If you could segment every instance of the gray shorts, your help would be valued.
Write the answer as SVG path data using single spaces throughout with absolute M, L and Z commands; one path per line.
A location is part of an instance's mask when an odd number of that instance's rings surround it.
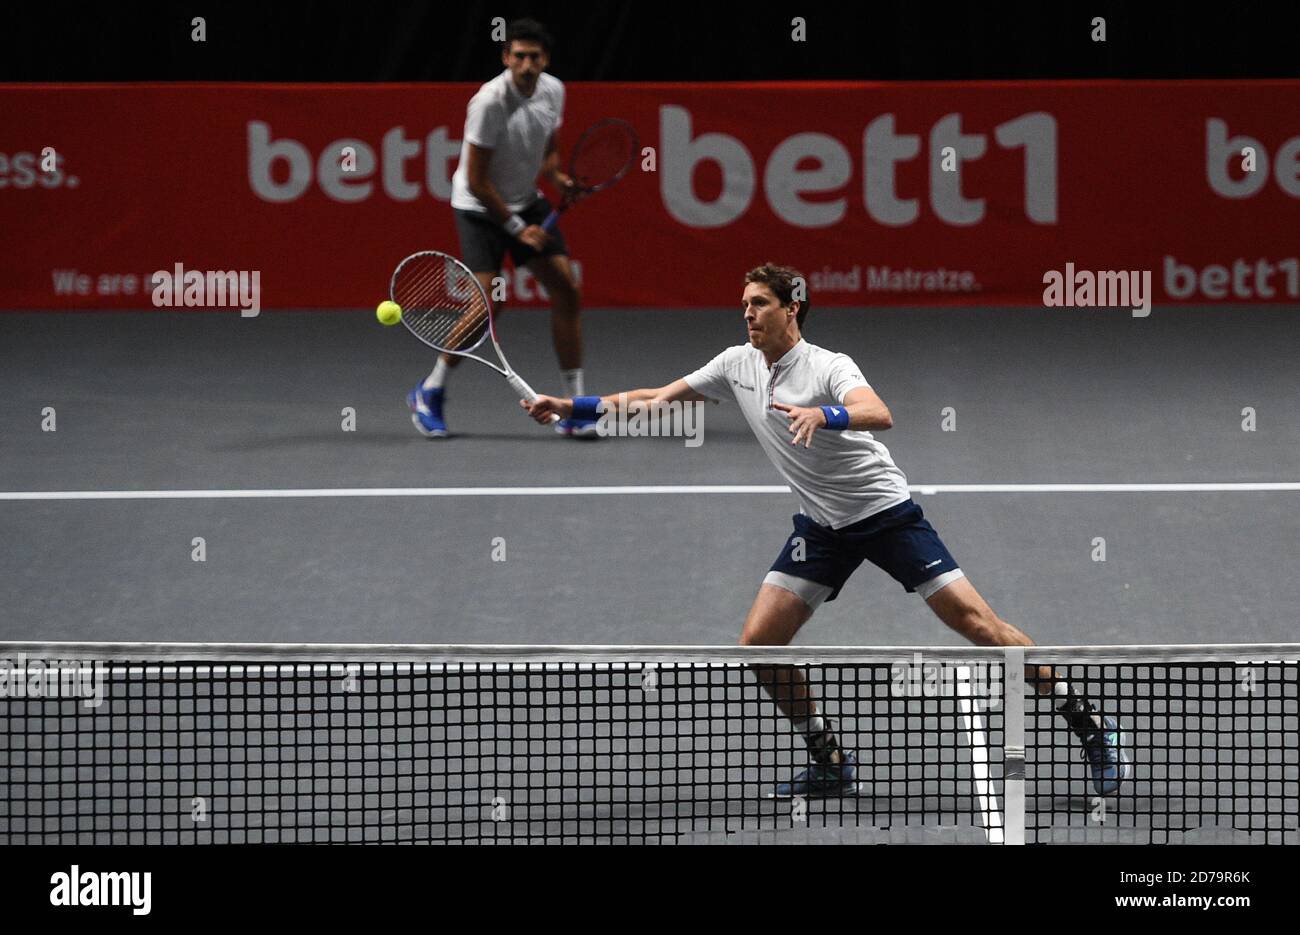
M 461 258 L 472 272 L 500 272 L 504 256 L 508 251 L 515 267 L 519 268 L 539 256 L 568 256 L 567 246 L 559 227 L 550 232 L 549 239 L 540 252 L 522 243 L 508 233 L 485 213 L 455 209 L 454 214 L 461 247 Z M 518 213 L 527 224 L 541 224 L 551 212 L 552 206 L 544 196 Z

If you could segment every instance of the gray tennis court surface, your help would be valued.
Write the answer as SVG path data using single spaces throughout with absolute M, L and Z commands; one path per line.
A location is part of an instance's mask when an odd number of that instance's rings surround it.
M 495 373 L 467 364 L 452 377 L 447 411 L 456 439 L 429 443 L 411 429 L 403 395 L 430 367 L 430 355 L 402 329 L 381 329 L 369 314 L 278 313 L 247 320 L 218 314 L 0 314 L 0 518 L 0 598 L 7 639 L 417 643 L 730 644 L 797 507 L 734 410 L 709 406 L 698 448 L 675 438 L 569 441 L 527 422 Z M 814 312 L 807 339 L 852 354 L 893 411 L 896 427 L 882 435 L 930 519 L 993 608 L 1043 644 L 1282 642 L 1294 639 L 1300 415 L 1293 373 L 1300 327 L 1289 310 L 1157 309 L 1152 317 L 1034 310 Z M 800 843 L 988 841 L 990 829 L 973 774 L 975 746 L 954 712 L 894 711 L 879 672 L 862 672 L 844 692 L 841 728 L 869 774 L 861 796 L 808 803 L 801 820 L 765 793 L 806 754 L 750 684 L 705 697 L 706 718 L 651 706 L 569 735 L 563 706 L 516 701 L 487 719 L 478 704 L 442 706 L 444 733 L 430 735 L 428 691 L 341 698 L 327 686 L 200 698 L 225 704 L 206 713 L 174 706 L 204 683 L 180 680 L 176 695 L 150 698 L 160 720 L 132 719 L 88 748 L 106 753 L 49 750 L 29 700 L 7 718 L 10 783 L 8 819 L 54 817 L 59 832 L 241 840 L 639 840 Z M 1026 762 L 1026 832 L 1029 839 L 1088 843 L 1293 841 L 1295 837 L 1295 680 L 1275 679 L 1282 696 L 1237 697 L 1234 669 L 1210 668 L 1179 680 L 1145 673 L 1162 694 L 1145 709 L 1116 694 L 1146 760 L 1100 822 L 1077 744 L 1048 711 Z M 595 393 L 669 382 L 741 338 L 737 313 L 647 311 L 587 314 L 587 387 Z M 800 645 L 959 645 L 919 601 L 869 565 L 802 632 Z M 504 339 L 514 365 L 543 393 L 557 388 L 545 313 L 508 315 Z M 1078 675 L 1103 696 L 1121 682 L 1103 671 Z M 210 825 L 187 825 L 195 796 L 214 808 Z M 278 715 L 304 719 L 309 738 L 285 731 Z M 983 742 L 1000 768 L 995 723 Z M 1183 697 L 1190 684 L 1228 695 Z M 56 770 L 55 791 L 31 798 Z
M 447 642 L 722 644 L 733 642 L 758 584 L 783 542 L 797 502 L 786 493 L 692 494 L 690 485 L 772 486 L 782 483 L 731 406 L 709 406 L 700 447 L 669 438 L 572 442 L 526 421 L 499 376 L 473 363 L 460 367 L 449 386 L 448 416 L 457 439 L 430 443 L 413 432 L 402 397 L 430 366 L 430 353 L 401 329 L 383 329 L 369 313 L 265 313 L 255 320 L 220 314 L 143 312 L 131 314 L 0 315 L 0 493 L 46 491 L 52 500 L 1 500 L 0 599 L 9 638 Z M 1300 480 L 1300 408 L 1294 375 L 1300 325 L 1290 309 L 1158 309 L 1146 320 L 1118 312 L 1019 310 L 813 310 L 806 338 L 853 355 L 893 411 L 896 428 L 880 435 L 913 484 L 1228 484 L 1222 490 L 914 493 L 971 579 L 999 613 L 1045 644 L 1286 640 L 1292 637 L 1300 587 L 1292 556 L 1300 531 L 1296 490 L 1250 490 L 1232 485 Z M 592 311 L 585 316 L 588 388 L 599 392 L 668 382 L 740 339 L 739 313 L 728 311 Z M 956 644 L 915 597 L 869 565 L 800 634 L 806 644 Z M 652 495 L 327 497 L 305 499 L 210 499 L 212 492 L 265 489 L 579 487 L 650 484 L 674 489 Z M 558 388 L 546 313 L 508 312 L 503 336 L 513 364 L 542 392 Z M 57 492 L 198 491 L 176 500 L 66 499 Z M 46 410 L 54 410 L 57 431 L 41 431 Z M 1256 431 L 1242 431 L 1246 408 L 1253 411 Z M 196 538 L 203 540 L 206 561 L 193 561 Z

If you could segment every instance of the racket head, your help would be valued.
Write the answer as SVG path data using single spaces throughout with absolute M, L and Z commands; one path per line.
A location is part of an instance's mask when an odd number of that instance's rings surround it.
M 401 321 L 420 340 L 440 351 L 467 355 L 480 346 L 494 329 L 491 304 L 480 282 L 464 263 L 449 254 L 430 250 L 413 254 L 400 262 L 390 279 L 390 298 L 402 308 Z
M 605 118 L 590 126 L 580 137 L 571 154 L 568 173 L 579 190 L 586 193 L 599 191 L 612 185 L 627 174 L 639 154 L 639 143 L 634 128 L 626 121 L 615 118 Z

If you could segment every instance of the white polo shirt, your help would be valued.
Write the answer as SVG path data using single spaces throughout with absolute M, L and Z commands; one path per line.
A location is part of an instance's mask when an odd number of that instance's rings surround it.
M 692 389 L 714 400 L 734 399 L 769 458 L 800 499 L 801 511 L 819 524 L 839 529 L 910 499 L 906 478 L 894 463 L 887 448 L 867 431 L 836 431 L 821 429 L 815 432 L 811 448 L 792 445 L 787 415 L 769 406 L 772 401 L 803 407 L 843 404 L 847 393 L 857 387 L 870 387 L 851 357 L 815 346 L 802 339 L 770 368 L 761 352 L 748 344 L 729 347 L 685 379 Z
M 469 144 L 492 150 L 488 177 L 511 211 L 518 212 L 532 204 L 540 194 L 536 184 L 549 139 L 562 124 L 565 90 L 562 81 L 542 72 L 532 97 L 524 97 L 517 89 L 508 69 L 483 85 L 469 102 L 459 163 L 452 179 L 452 207 L 460 210 L 486 212 L 486 207 L 470 192 L 467 173 Z

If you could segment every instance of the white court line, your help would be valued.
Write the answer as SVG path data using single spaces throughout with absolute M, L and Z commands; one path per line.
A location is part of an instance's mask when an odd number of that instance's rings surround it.
M 28 491 L 0 491 L 0 501 L 142 500 L 410 497 L 542 496 L 741 494 L 787 494 L 791 490 L 783 485 L 627 485 L 620 486 L 442 487 L 253 489 Z M 927 495 L 943 493 L 1068 493 L 1300 491 L 1300 482 L 1243 482 L 1235 483 L 1025 484 L 922 484 L 909 486 L 912 492 Z
M 1208 483 L 1106 483 L 1089 484 L 1085 483 L 1041 484 L 989 484 L 911 485 L 909 489 L 923 494 L 942 493 L 1025 493 L 1122 492 L 1225 492 L 1248 491 L 1300 491 L 1300 482 L 1234 482 Z
M 90 500 L 113 499 L 241 499 L 288 498 L 426 497 L 525 496 L 668 494 L 789 493 L 789 488 L 782 485 L 754 486 L 722 485 L 662 485 L 658 486 L 451 487 L 268 489 L 64 491 L 36 492 L 0 492 L 0 500 Z
M 955 684 L 961 726 L 972 752 L 971 773 L 977 818 L 984 826 L 989 844 L 1003 844 L 1006 831 L 1003 813 L 997 797 L 995 782 L 990 771 L 991 760 L 987 721 L 982 712 L 984 708 L 974 689 L 972 669 L 968 666 L 958 666 L 955 671 L 956 679 Z

